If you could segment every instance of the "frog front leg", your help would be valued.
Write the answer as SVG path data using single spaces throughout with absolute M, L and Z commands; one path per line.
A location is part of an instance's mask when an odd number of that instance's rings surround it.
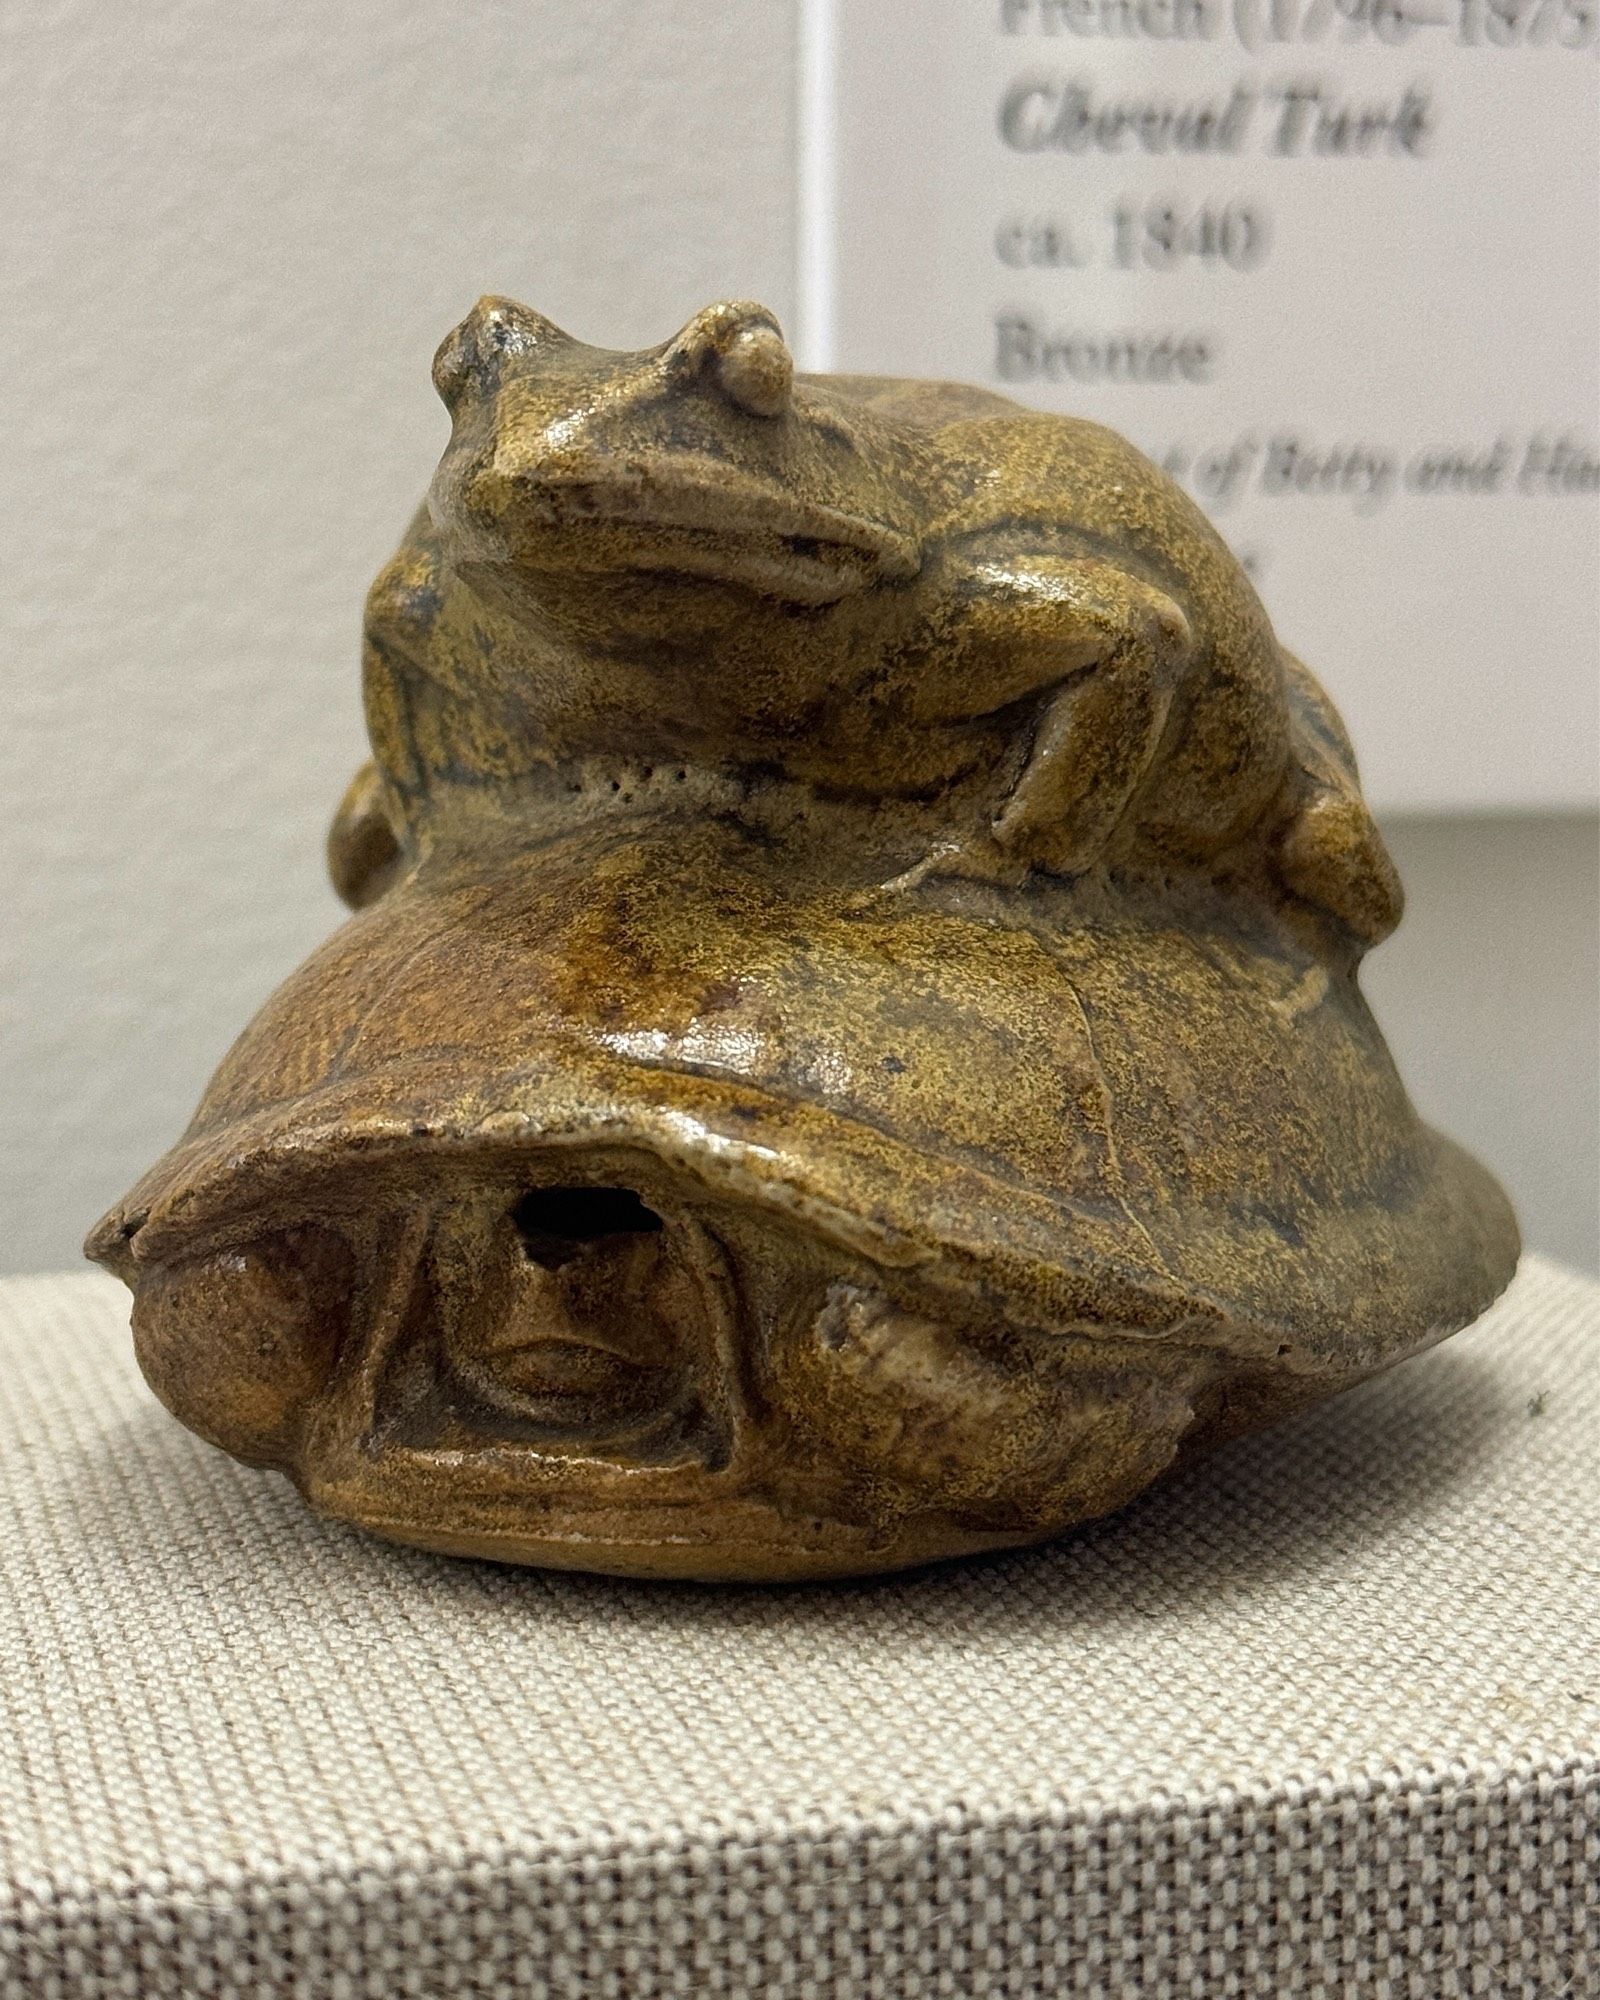
M 956 641 L 964 648 L 965 692 L 974 721 L 1037 693 L 1032 731 L 1019 774 L 988 825 L 951 837 L 892 885 L 905 888 L 939 874 L 1015 883 L 1035 867 L 1056 874 L 1075 874 L 1094 866 L 1148 772 L 1160 745 L 1175 690 L 1194 651 L 1190 623 L 1178 603 L 1155 586 L 1099 558 L 1032 557 L 970 566 L 964 571 Z

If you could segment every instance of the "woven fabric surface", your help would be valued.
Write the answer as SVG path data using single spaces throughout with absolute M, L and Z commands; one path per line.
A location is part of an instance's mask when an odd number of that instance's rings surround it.
M 0 1993 L 8 2000 L 270 1994 L 320 2000 L 519 1995 L 840 2000 L 973 1996 L 1582 1996 L 1600 1993 L 1600 1286 L 1531 1259 L 1505 1301 L 1466 1335 L 1272 1434 L 1232 1445 L 1119 1516 L 1048 1549 L 858 1586 L 764 1590 L 628 1584 L 429 1557 L 315 1520 L 277 1476 L 245 1470 L 187 1435 L 147 1394 L 132 1363 L 122 1289 L 95 1274 L 0 1284 Z

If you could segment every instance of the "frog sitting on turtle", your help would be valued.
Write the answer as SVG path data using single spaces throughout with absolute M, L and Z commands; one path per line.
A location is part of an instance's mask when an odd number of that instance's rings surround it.
M 1277 1418 L 1443 1336 L 1487 1305 L 1515 1265 L 1515 1222 L 1484 1170 L 1417 1121 L 1355 983 L 1359 957 L 1399 920 L 1400 894 L 1327 697 L 1277 642 L 1247 577 L 1188 499 L 1112 432 L 950 384 L 796 375 L 772 315 L 747 303 L 710 306 L 663 347 L 631 355 L 585 347 L 521 305 L 489 298 L 442 345 L 434 373 L 454 426 L 428 501 L 368 598 L 364 689 L 374 754 L 335 819 L 329 858 L 354 917 L 267 1005 L 215 1077 L 189 1134 L 90 1239 L 134 1287 L 138 1353 L 155 1389 L 185 1421 L 242 1457 L 283 1467 L 317 1506 L 428 1547 L 632 1573 L 770 1578 L 869 1570 L 1042 1537 L 1118 1505 L 1197 1445 Z

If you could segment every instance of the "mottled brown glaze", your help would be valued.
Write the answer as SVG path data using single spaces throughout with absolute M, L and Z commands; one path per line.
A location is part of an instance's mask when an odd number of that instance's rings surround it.
M 1488 1174 L 1417 1120 L 1356 986 L 1359 957 L 1399 920 L 1399 886 L 1360 796 L 1348 740 L 1313 678 L 1279 647 L 1246 576 L 1186 497 L 1116 435 L 954 385 L 795 375 L 776 324 L 759 306 L 719 304 L 643 355 L 589 349 L 517 304 L 486 299 L 440 349 L 434 373 L 454 428 L 428 500 L 368 599 L 364 685 L 375 760 L 353 781 L 328 842 L 334 882 L 357 913 L 269 1002 L 222 1064 L 185 1139 L 92 1234 L 88 1249 L 132 1285 L 138 1357 L 158 1395 L 192 1428 L 247 1461 L 282 1467 L 319 1509 L 438 1550 L 639 1574 L 759 1579 L 864 1572 L 1043 1537 L 1120 1505 L 1190 1450 L 1293 1411 L 1443 1337 L 1489 1303 L 1516 1263 L 1516 1224 Z

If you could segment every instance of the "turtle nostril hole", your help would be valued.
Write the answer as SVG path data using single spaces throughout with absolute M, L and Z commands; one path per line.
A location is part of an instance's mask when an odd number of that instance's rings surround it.
M 510 1213 L 528 1259 L 548 1269 L 558 1269 L 598 1240 L 660 1232 L 664 1221 L 632 1190 L 615 1186 L 577 1186 L 535 1188 L 522 1197 Z

